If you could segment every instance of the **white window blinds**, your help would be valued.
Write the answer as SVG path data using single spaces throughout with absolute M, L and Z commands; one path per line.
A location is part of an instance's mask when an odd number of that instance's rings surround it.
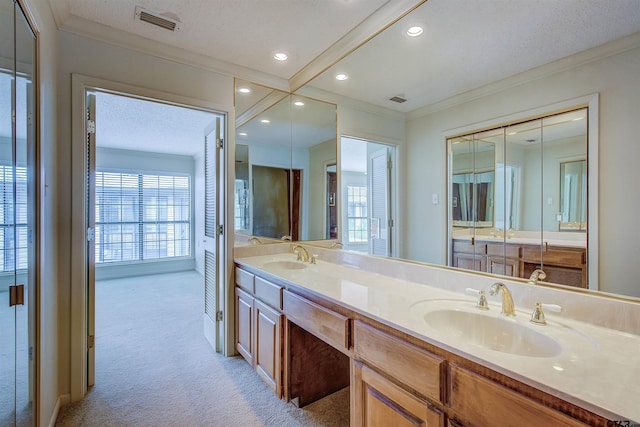
M 97 263 L 142 261 L 152 259 L 191 256 L 191 192 L 189 176 L 139 174 L 99 171 L 96 174 L 96 228 L 95 239 Z

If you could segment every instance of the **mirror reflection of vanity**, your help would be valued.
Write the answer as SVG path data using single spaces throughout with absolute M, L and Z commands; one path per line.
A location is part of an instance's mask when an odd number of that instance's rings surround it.
M 587 191 L 587 175 L 586 171 L 588 114 L 586 107 L 575 110 L 448 139 L 450 162 L 450 266 L 527 279 L 536 270 L 545 271 L 546 281 L 583 288 L 587 288 L 587 225 L 586 221 Z
M 336 105 L 250 83 L 245 81 L 236 80 L 236 143 L 235 222 L 236 234 L 257 237 L 259 242 L 278 241 L 283 238 L 295 241 L 331 239 L 337 235 L 337 202 L 335 185 L 337 181 L 336 168 L 337 158 Z
M 471 247 L 466 268 L 490 274 L 516 276 L 527 282 L 534 266 L 550 271 L 545 281 L 640 298 L 640 289 L 633 266 L 640 254 L 630 235 L 640 205 L 628 197 L 628 184 L 639 180 L 636 164 L 640 149 L 632 143 L 639 131 L 635 114 L 640 108 L 640 66 L 640 26 L 621 29 L 599 45 L 587 42 L 580 47 L 566 42 L 590 39 L 592 27 L 611 30 L 610 9 L 604 6 L 597 16 L 580 16 L 581 27 L 573 27 L 571 37 L 558 37 L 565 25 L 563 14 L 573 13 L 568 5 L 558 3 L 558 20 L 547 20 L 548 31 L 531 30 L 522 51 L 549 57 L 548 62 L 527 62 L 533 57 L 522 53 L 505 57 L 504 50 L 491 47 L 503 44 L 498 32 L 521 33 L 519 27 L 539 20 L 490 22 L 502 15 L 491 12 L 496 3 L 466 5 L 464 12 L 437 0 L 422 4 L 304 85 L 298 92 L 339 105 L 339 135 L 394 144 L 397 148 L 397 197 L 394 201 L 394 255 L 416 261 L 454 267 L 454 240 L 487 241 L 487 247 Z M 582 126 L 581 149 L 568 140 L 579 136 L 555 137 L 556 130 L 571 125 Z M 423 37 L 406 38 L 406 28 L 418 23 L 426 28 Z M 586 108 L 585 119 L 562 120 L 564 114 L 573 114 Z M 338 167 L 338 182 L 348 159 L 343 150 Z M 349 235 L 345 220 L 339 220 L 340 236 Z M 348 74 L 348 80 L 336 81 L 337 73 Z M 339 186 L 337 200 L 345 200 Z M 451 22 L 465 23 L 453 29 Z M 401 104 L 389 99 L 406 99 Z M 493 156 L 493 162 L 482 163 Z

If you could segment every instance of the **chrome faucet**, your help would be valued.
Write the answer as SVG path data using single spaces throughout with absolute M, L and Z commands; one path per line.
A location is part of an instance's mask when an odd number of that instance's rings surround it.
M 501 314 L 508 316 L 515 316 L 515 308 L 511 293 L 508 289 L 504 284 L 500 282 L 495 282 L 490 288 L 490 295 L 495 296 L 500 290 L 502 293 L 502 309 Z
M 257 244 L 262 244 L 262 241 L 258 238 L 254 236 L 253 236 L 249 238 L 248 237 L 248 242 L 255 242 Z
M 297 259 L 298 261 L 309 262 L 310 260 L 309 254 L 307 250 L 302 246 L 298 245 L 295 245 L 292 250 L 292 252 L 297 254 Z
M 532 273 L 529 279 L 529 283 L 536 284 L 538 283 L 538 280 L 542 280 L 546 279 L 546 273 L 541 269 L 537 269 L 532 272 Z
M 285 241 L 292 241 L 292 239 L 290 235 L 285 235 L 283 236 L 282 236 L 280 240 Z

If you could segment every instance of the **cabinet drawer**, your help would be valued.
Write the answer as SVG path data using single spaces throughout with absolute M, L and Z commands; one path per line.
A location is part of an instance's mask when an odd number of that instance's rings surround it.
M 299 296 L 285 290 L 283 293 L 283 310 L 286 317 L 294 323 L 336 348 L 342 351 L 349 349 L 349 339 L 350 331 L 348 318 L 318 305 Z
M 247 292 L 254 293 L 254 275 L 238 267 L 235 267 L 235 282 L 237 286 L 247 291 Z
M 453 252 L 468 253 L 482 255 L 486 254 L 487 244 L 483 243 L 477 243 L 474 245 L 469 241 L 460 241 L 454 240 L 453 245 Z
M 478 375 L 454 365 L 451 369 L 451 407 L 456 413 L 456 418 L 460 418 L 466 425 L 475 426 L 536 427 L 574 427 L 586 425 L 566 415 L 544 406 L 502 386 Z
M 585 249 L 556 248 L 549 246 L 548 247 L 542 246 L 542 259 L 544 263 L 578 267 L 585 264 Z M 539 263 L 541 262 L 541 251 L 539 246 L 531 246 L 523 248 L 523 259 L 527 261 Z
M 518 245 L 497 243 L 488 243 L 487 246 L 487 255 L 492 256 L 498 256 L 502 257 L 506 255 L 507 258 L 520 258 L 520 246 Z
M 282 310 L 282 287 L 279 286 L 260 277 L 255 277 L 255 296 L 261 300 L 268 305 L 278 310 Z
M 445 388 L 442 383 L 445 377 L 446 363 L 444 359 L 356 320 L 354 327 L 354 352 L 358 358 L 386 373 L 400 382 L 405 384 L 426 397 L 434 401 L 444 402 L 445 398 L 444 393 Z

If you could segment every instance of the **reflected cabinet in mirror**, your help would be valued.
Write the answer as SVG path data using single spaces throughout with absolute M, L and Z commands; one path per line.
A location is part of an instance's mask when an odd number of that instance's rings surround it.
M 538 281 L 532 273 L 542 269 L 545 281 L 583 288 L 587 288 L 587 176 L 586 172 L 588 115 L 586 108 L 560 113 L 449 139 L 450 167 L 449 181 L 450 197 L 449 264 L 456 267 Z
M 283 239 L 300 240 L 320 240 L 336 238 L 338 230 L 337 176 L 336 172 L 337 154 L 336 105 L 242 81 L 236 80 L 236 131 L 235 228 L 238 235 L 257 237 L 252 242 L 265 242 Z

